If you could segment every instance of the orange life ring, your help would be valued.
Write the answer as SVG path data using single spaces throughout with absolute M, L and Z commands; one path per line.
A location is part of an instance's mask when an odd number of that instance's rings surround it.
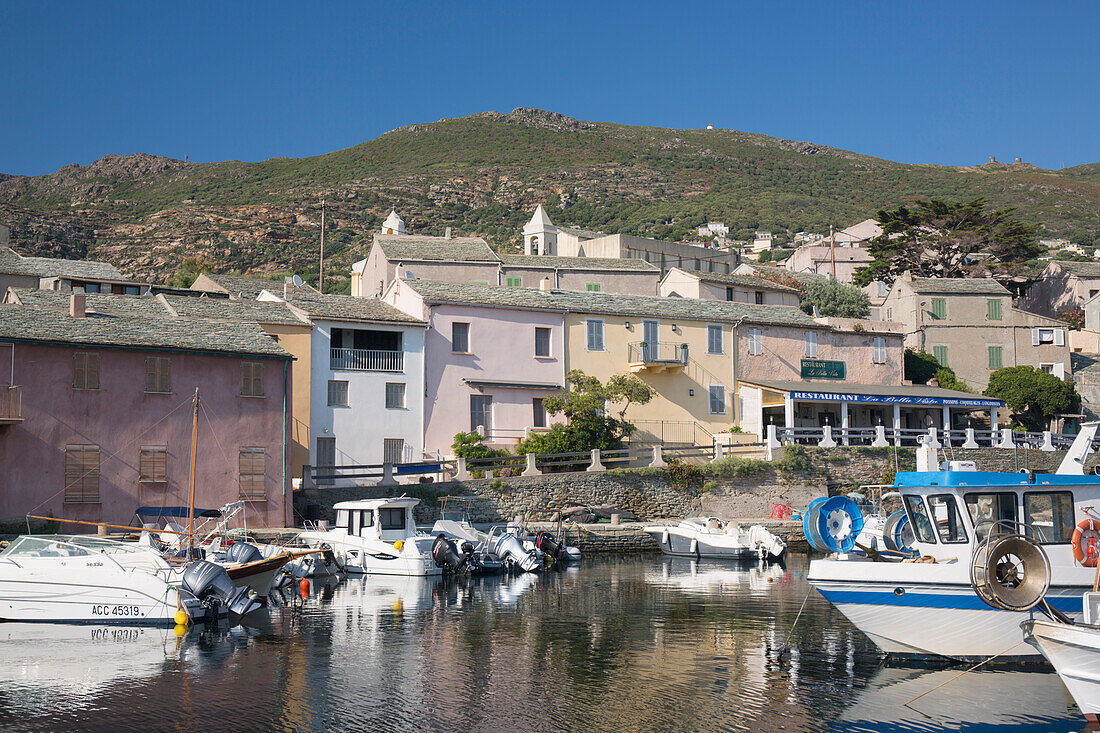
M 1077 561 L 1085 567 L 1096 567 L 1100 553 L 1100 521 L 1089 518 L 1078 523 L 1074 531 L 1071 542 L 1073 554 Z

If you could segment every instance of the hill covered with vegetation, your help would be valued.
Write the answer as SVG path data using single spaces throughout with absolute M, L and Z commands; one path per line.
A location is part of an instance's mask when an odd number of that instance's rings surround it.
M 319 247 L 320 199 L 327 200 L 326 269 L 335 288 L 351 262 L 366 255 L 370 237 L 393 205 L 413 232 L 482 235 L 500 250 L 519 246 L 519 232 L 536 203 L 544 203 L 554 222 L 612 233 L 621 232 L 674 240 L 696 240 L 695 228 L 709 220 L 726 221 L 733 237 L 750 238 L 755 229 L 772 230 L 783 240 L 796 231 L 827 232 L 830 225 L 843 228 L 886 208 L 924 198 L 959 200 L 984 197 L 997 207 L 1017 207 L 1020 218 L 1038 224 L 1044 234 L 1095 245 L 1100 237 L 1100 163 L 1050 172 L 1024 163 L 955 167 L 903 164 L 819 145 L 730 130 L 680 130 L 580 121 L 551 112 L 522 108 L 507 114 L 491 112 L 403 127 L 351 148 L 309 158 L 244 162 L 192 163 L 145 154 L 106 156 L 86 166 L 69 165 L 52 174 L 32 177 L 0 175 L 0 222 L 12 227 L 12 244 L 24 253 L 106 259 L 133 276 L 161 280 L 197 270 L 316 274 Z

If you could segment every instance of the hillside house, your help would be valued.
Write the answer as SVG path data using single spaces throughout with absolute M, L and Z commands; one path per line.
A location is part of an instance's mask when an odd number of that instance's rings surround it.
M 1053 318 L 1065 310 L 1076 307 L 1084 307 L 1085 303 L 1100 294 L 1100 262 L 1089 262 L 1053 260 L 1046 266 L 1036 282 L 1030 286 L 1019 300 L 1018 305 L 1022 310 Z
M 752 275 L 722 274 L 676 268 L 671 268 L 660 282 L 659 295 L 666 297 L 680 297 L 768 305 L 799 306 L 799 290 Z

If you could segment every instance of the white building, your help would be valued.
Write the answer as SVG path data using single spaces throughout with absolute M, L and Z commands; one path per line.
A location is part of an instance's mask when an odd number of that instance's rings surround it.
M 699 227 L 697 231 L 699 236 L 724 236 L 729 234 L 729 227 L 722 222 L 710 221 L 705 226 Z
M 288 300 L 265 290 L 258 299 L 287 302 L 288 306 L 307 317 L 313 326 L 310 336 L 310 465 L 368 465 L 386 462 L 398 463 L 423 460 L 424 370 L 424 337 L 427 324 L 377 299 L 298 292 Z

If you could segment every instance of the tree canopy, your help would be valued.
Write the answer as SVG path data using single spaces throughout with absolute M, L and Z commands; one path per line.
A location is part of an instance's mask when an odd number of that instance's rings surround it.
M 803 283 L 801 308 L 805 313 L 813 314 L 815 305 L 819 316 L 826 317 L 857 318 L 868 318 L 870 311 L 869 297 L 861 290 L 832 279 L 814 279 Z
M 914 276 L 956 278 L 986 273 L 1005 273 L 1042 253 L 1037 241 L 1037 227 L 1014 218 L 1014 209 L 991 209 L 982 197 L 970 201 L 949 203 L 936 199 L 917 202 L 914 207 L 902 206 L 889 210 L 880 210 L 876 216 L 884 232 L 870 242 L 869 250 L 874 261 L 856 272 L 855 283 L 862 286 L 876 279 L 891 282 L 904 272 L 910 271 Z
M 993 372 L 985 392 L 987 396 L 1003 399 L 1018 421 L 1029 430 L 1040 431 L 1047 429 L 1050 419 L 1059 414 L 1075 412 L 1079 409 L 1081 399 L 1071 383 L 1039 369 L 1027 366 L 1005 367 Z

